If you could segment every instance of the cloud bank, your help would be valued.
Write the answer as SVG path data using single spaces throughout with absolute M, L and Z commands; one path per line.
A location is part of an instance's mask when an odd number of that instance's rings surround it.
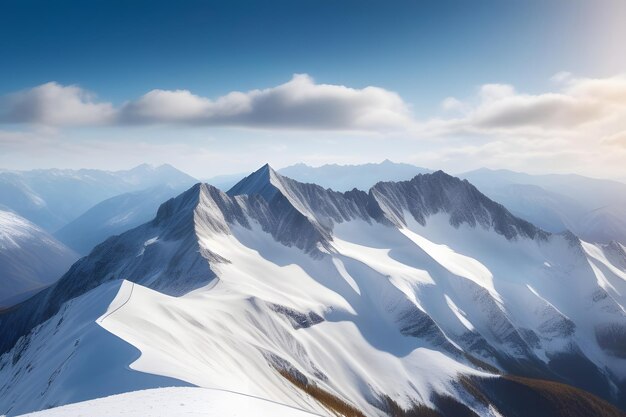
M 53 126 L 105 124 L 113 121 L 117 112 L 110 103 L 96 103 L 92 94 L 76 86 L 63 86 L 53 81 L 30 89 L 18 92 L 0 98 L 0 121 L 7 123 L 28 123 Z
M 441 104 L 449 109 L 451 103 L 455 103 L 455 108 L 463 109 L 461 118 L 442 120 L 437 120 L 433 124 L 442 129 L 463 130 L 484 133 L 500 133 L 505 132 L 510 134 L 529 133 L 541 133 L 548 134 L 574 132 L 589 128 L 609 129 L 626 116 L 626 76 L 622 75 L 603 79 L 574 78 L 561 76 L 552 79 L 562 83 L 561 91 L 538 94 L 527 94 L 518 92 L 513 86 L 506 84 L 487 84 L 480 87 L 476 98 L 468 103 L 454 98 L 448 98 Z
M 232 92 L 214 100 L 196 95 L 187 90 L 153 90 L 116 108 L 110 103 L 96 101 L 96 96 L 76 86 L 63 86 L 53 82 L 3 97 L 0 101 L 0 120 L 6 123 L 25 123 L 55 126 L 98 125 L 133 125 L 170 124 L 267 128 L 284 128 L 314 130 L 373 130 L 405 128 L 412 123 L 409 107 L 398 94 L 376 87 L 356 89 L 338 85 L 316 84 L 312 78 L 305 74 L 296 74 L 289 82 L 272 88 L 242 92 Z
M 414 136 L 443 136 L 467 133 L 508 135 L 531 134 L 564 134 L 594 129 L 604 139 L 626 130 L 623 122 L 626 116 L 626 75 L 599 79 L 579 78 L 563 73 L 552 78 L 560 85 L 559 91 L 534 94 L 519 93 L 514 86 L 506 84 L 486 84 L 479 87 L 476 96 L 467 100 L 449 97 L 442 102 L 442 108 L 448 116 L 418 121 L 412 114 L 409 105 L 396 93 L 377 87 L 357 89 L 339 85 L 318 84 L 307 74 L 296 74 L 290 81 L 272 88 L 230 93 L 215 99 L 203 97 L 186 90 L 154 90 L 116 107 L 111 103 L 98 101 L 96 95 L 74 85 L 66 86 L 53 82 L 0 97 L 0 122 L 58 127 L 69 126 L 104 126 L 165 124 L 195 126 L 216 126 L 275 129 L 374 131 L 404 131 Z
M 232 146 L 233 161 L 240 159 L 244 147 L 250 158 L 270 158 L 262 153 L 273 147 L 282 147 L 280 153 L 292 152 L 284 164 L 297 162 L 322 149 L 345 161 L 377 160 L 383 156 L 431 167 L 459 171 L 485 166 L 525 170 L 531 167 L 544 172 L 584 172 L 588 175 L 609 175 L 620 178 L 626 175 L 623 162 L 626 158 L 626 74 L 603 78 L 578 78 L 566 72 L 552 76 L 553 90 L 530 94 L 508 84 L 499 83 L 479 85 L 471 97 L 447 97 L 430 119 L 414 117 L 409 104 L 397 93 L 378 87 L 354 88 L 338 85 L 318 84 L 309 75 L 295 75 L 286 83 L 270 88 L 231 93 L 215 98 L 203 97 L 186 90 L 154 90 L 119 105 L 114 105 L 77 86 L 64 86 L 53 82 L 0 97 L 0 122 L 9 130 L 0 131 L 0 154 L 5 153 L 5 162 L 17 157 L 31 159 L 35 148 L 44 156 L 54 150 L 65 149 L 68 154 L 89 154 L 97 145 L 110 150 L 110 154 L 124 153 L 121 148 L 143 143 L 139 156 L 164 144 L 186 145 L 199 151 L 205 145 L 212 152 Z M 160 145 L 154 129 L 92 129 L 87 132 L 63 127 L 150 126 L 162 124 Z M 249 128 L 245 135 L 233 130 L 220 130 L 219 138 L 207 139 L 208 131 L 200 129 L 180 129 L 197 126 Z M 163 151 L 159 161 L 168 161 L 173 152 Z M 69 135 L 73 138 L 70 150 L 66 148 Z M 376 132 L 375 139 L 360 133 Z

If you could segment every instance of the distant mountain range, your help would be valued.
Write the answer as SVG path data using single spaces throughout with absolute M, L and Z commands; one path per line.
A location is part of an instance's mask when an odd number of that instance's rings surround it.
M 162 185 L 135 192 L 125 193 L 108 199 L 97 204 L 55 233 L 55 237 L 81 255 L 86 255 L 97 245 L 111 236 L 119 234 L 142 224 L 150 220 L 154 217 L 159 206 L 170 198 L 174 197 L 192 185 L 196 181 L 190 180 L 177 185 Z
M 54 234 L 55 238 L 80 255 L 88 254 L 94 246 L 111 236 L 122 233 L 151 219 L 162 202 L 176 195 L 198 181 L 167 164 L 155 168 L 144 164 L 130 170 L 113 172 L 94 170 L 40 170 L 24 172 L 0 171 L 0 200 L 6 209 L 22 216 L 27 215 L 38 227 L 63 225 Z M 558 233 L 569 229 L 585 241 L 607 243 L 613 240 L 626 243 L 626 184 L 616 181 L 593 179 L 575 175 L 532 175 L 503 170 L 480 169 L 459 175 L 465 178 L 494 200 L 501 203 L 516 215 L 548 231 Z M 316 167 L 298 164 L 278 170 L 280 174 L 307 183 L 315 183 L 334 190 L 368 189 L 379 181 L 402 181 L 429 170 L 407 164 L 399 164 L 387 160 L 377 164 L 351 165 L 327 165 Z M 226 192 L 245 175 L 234 174 L 210 178 L 212 184 Z M 124 190 L 134 190 L 117 194 Z
M 626 244 L 626 184 L 616 181 L 590 178 L 577 175 L 532 175 L 504 170 L 495 170 L 482 169 L 458 175 L 467 179 L 488 196 L 504 205 L 515 214 L 550 231 L 558 232 L 568 229 L 586 241 L 607 243 L 613 240 Z
M 205 179 L 201 182 L 209 184 L 225 192 L 231 188 L 244 177 L 247 175 L 244 173 L 240 173 L 236 174 L 220 175 Z
M 16 213 L 50 232 L 54 232 L 70 222 L 98 203 L 120 194 L 166 185 L 171 187 L 188 186 L 198 181 L 168 164 L 155 167 L 145 164 L 126 171 L 107 171 L 87 169 L 75 170 L 63 170 L 55 169 L 24 171 L 0 171 L 0 206 Z
M 626 408 L 626 252 L 623 244 L 588 244 L 569 232 L 552 234 L 516 216 L 468 182 L 439 171 L 415 176 L 411 180 L 380 182 L 369 189 L 340 192 L 285 177 L 267 165 L 242 179 L 226 193 L 208 184 L 197 184 L 161 205 L 152 220 L 103 242 L 69 269 L 58 282 L 0 316 L 0 413 L 12 415 L 141 389 L 174 386 L 210 387 L 263 398 L 317 414 L 365 417 L 423 415 L 443 417 L 474 416 L 621 416 Z
M 39 227 L 14 213 L 8 211 L 0 210 L 0 310 L 9 307 L 22 301 L 55 282 L 78 258 L 77 254 L 65 246 Z
M 505 206 L 514 214 L 548 231 L 559 232 L 570 230 L 586 241 L 608 243 L 614 240 L 626 245 L 626 184 L 616 181 L 590 178 L 577 175 L 533 175 L 504 170 L 481 169 L 457 175 L 461 178 L 467 179 L 489 197 Z M 354 188 L 366 190 L 381 181 L 401 181 L 411 179 L 417 174 L 433 172 L 427 169 L 386 160 L 377 164 L 349 165 L 325 165 L 318 167 L 313 167 L 303 164 L 298 164 L 277 170 L 282 175 L 306 183 L 314 183 L 338 191 L 347 191 Z M 233 185 L 243 175 L 234 175 L 225 177 L 218 177 L 217 187 L 225 191 Z
M 285 176 L 304 183 L 313 183 L 337 191 L 348 191 L 354 189 L 367 190 L 380 181 L 397 181 L 408 180 L 419 174 L 433 172 L 430 170 L 403 163 L 395 163 L 385 159 L 382 163 L 372 163 L 357 165 L 348 165 L 328 164 L 316 167 L 300 163 L 279 169 L 276 171 Z M 221 175 L 209 178 L 203 181 L 223 191 L 227 191 L 243 178 L 247 174 L 237 174 Z
M 345 165 L 329 164 L 316 167 L 312 167 L 301 163 L 283 168 L 277 171 L 282 175 L 304 183 L 312 183 L 338 191 L 348 191 L 353 189 L 368 190 L 377 183 L 383 181 L 399 181 L 408 180 L 419 174 L 430 173 L 430 170 L 403 163 L 395 163 L 385 159 L 382 163 L 372 163 L 357 165 Z
M 0 308 L 6 308 L 19 302 L 56 281 L 78 257 L 89 253 L 94 246 L 109 237 L 137 226 L 153 218 L 159 205 L 197 182 L 195 179 L 168 165 L 156 167 L 141 165 L 130 170 L 113 172 L 96 170 L 40 170 L 20 172 L 0 171 Z M 53 237 L 50 233 L 60 227 Z

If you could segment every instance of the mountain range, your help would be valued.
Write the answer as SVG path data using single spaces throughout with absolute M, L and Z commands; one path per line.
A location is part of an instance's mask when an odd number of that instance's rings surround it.
M 86 255 L 99 243 L 111 236 L 119 234 L 147 222 L 152 219 L 161 203 L 177 195 L 197 181 L 190 180 L 174 185 L 165 184 L 138 191 L 121 194 L 110 198 L 95 205 L 56 232 L 54 236 L 73 250 L 82 255 Z
M 505 170 L 492 170 L 483 168 L 473 171 L 457 174 L 458 178 L 467 179 L 487 196 L 503 205 L 514 214 L 550 232 L 559 233 L 568 230 L 587 241 L 603 243 L 609 243 L 614 240 L 626 245 L 626 183 L 612 180 L 591 178 L 578 175 L 567 174 L 534 175 Z M 380 181 L 401 181 L 408 180 L 421 173 L 433 172 L 425 168 L 385 160 L 380 163 L 374 163 L 359 165 L 325 165 L 314 167 L 303 164 L 298 164 L 279 169 L 278 173 L 302 182 L 313 183 L 339 191 L 348 191 L 354 189 L 367 190 Z M 236 178 L 243 176 L 218 177 L 217 187 L 225 191 L 236 183 Z
M 378 182 L 366 191 L 355 189 L 341 192 L 287 178 L 266 165 L 237 183 L 226 193 L 208 184 L 197 184 L 161 205 L 152 220 L 104 241 L 78 261 L 53 285 L 0 316 L 0 413 L 13 415 L 131 391 L 168 386 L 215 388 L 270 400 L 322 415 L 369 416 L 526 416 L 621 416 L 626 408 L 626 252 L 622 243 L 588 243 L 570 232 L 552 233 L 514 215 L 468 182 L 439 171 L 419 174 L 406 181 Z
M 336 191 L 349 191 L 355 188 L 362 190 L 367 190 L 378 182 L 383 181 L 399 181 L 408 180 L 421 173 L 428 173 L 433 171 L 409 164 L 393 162 L 389 160 L 385 160 L 379 163 L 373 163 L 349 165 L 329 164 L 315 167 L 300 163 L 289 166 L 276 170 L 280 174 L 304 183 L 314 183 L 326 188 L 330 188 Z M 204 182 L 208 183 L 223 191 L 227 191 L 242 179 L 246 174 L 240 173 L 238 174 L 221 175 L 208 178 Z
M 551 174 L 547 175 L 534 175 L 505 170 L 492 170 L 484 168 L 456 175 L 463 179 L 467 179 L 493 200 L 502 204 L 514 214 L 548 231 L 557 233 L 569 230 L 587 241 L 603 243 L 609 243 L 614 240 L 626 245 L 626 183 L 612 180 L 590 178 L 578 175 Z M 279 169 L 278 173 L 301 182 L 317 184 L 338 191 L 348 191 L 354 189 L 367 190 L 379 181 L 401 181 L 408 180 L 421 173 L 428 173 L 433 171 L 408 164 L 397 163 L 386 160 L 382 162 L 358 165 L 343 165 L 331 164 L 314 167 L 301 163 Z M 231 174 L 211 178 L 206 181 L 224 191 L 229 190 L 244 174 Z
M 430 173 L 431 170 L 404 163 L 396 163 L 387 159 L 379 163 L 371 163 L 356 165 L 346 165 L 330 164 L 314 167 L 301 163 L 282 168 L 278 170 L 280 174 L 304 183 L 314 183 L 326 188 L 330 188 L 337 191 L 349 191 L 355 188 L 362 190 L 368 190 L 377 183 L 381 181 L 401 181 L 408 180 L 419 174 Z
M 616 181 L 590 178 L 577 175 L 532 175 L 504 170 L 495 170 L 482 169 L 458 175 L 462 178 L 466 178 L 491 198 L 503 204 L 514 213 L 534 223 L 552 231 L 570 230 L 585 240 L 606 243 L 616 240 L 626 244 L 626 184 Z
M 106 171 L 89 169 L 73 170 L 45 169 L 26 171 L 0 171 L 0 208 L 5 208 L 23 217 L 47 231 L 53 233 L 73 220 L 95 205 L 106 199 L 125 193 L 166 185 L 172 187 L 189 186 L 198 181 L 169 165 L 154 166 L 143 164 L 132 169 L 120 171 Z
M 78 259 L 78 255 L 39 227 L 14 213 L 8 211 L 0 210 L 0 311 L 20 302 L 53 283 Z

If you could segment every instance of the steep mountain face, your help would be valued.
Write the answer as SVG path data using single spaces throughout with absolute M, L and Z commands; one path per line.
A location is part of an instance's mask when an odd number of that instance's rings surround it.
M 0 210 L 0 309 L 7 308 L 27 298 L 37 291 L 51 284 L 61 276 L 78 257 L 78 255 L 35 225 L 12 212 Z
M 572 408 L 589 415 L 621 415 L 620 411 L 592 395 L 557 383 L 539 384 L 536 377 L 572 384 L 624 407 L 626 314 L 624 308 L 626 285 L 626 258 L 622 244 L 598 245 L 583 242 L 571 234 L 551 235 L 516 217 L 466 182 L 440 172 L 418 176 L 409 181 L 377 184 L 369 190 L 340 193 L 285 178 L 266 165 L 224 193 L 209 185 L 200 184 L 162 205 L 153 221 L 106 241 L 74 265 L 56 285 L 1 316 L 0 411 L 10 415 L 111 394 L 120 373 L 136 375 L 121 390 L 163 386 L 163 377 L 171 384 L 227 389 L 268 399 L 323 414 L 382 416 L 427 413 L 443 416 L 486 415 L 571 415 Z M 83 358 L 108 357 L 107 368 L 96 385 L 82 379 Z M 500 399 L 507 398 L 540 398 L 531 414 Z M 47 353 L 44 367 L 38 352 L 43 341 L 63 347 L 62 354 Z M 116 353 L 124 341 L 141 354 Z M 521 379 L 497 376 L 502 371 L 522 375 Z M 71 390 L 80 382 L 91 389 Z M 69 334 L 56 328 L 68 325 L 73 331 Z M 23 388 L 32 384 L 39 396 Z
M 141 165 L 130 170 L 112 172 L 97 170 L 58 170 L 8 171 L 0 172 L 0 206 L 7 208 L 50 232 L 54 232 L 71 221 L 96 204 L 108 198 L 124 193 L 165 185 L 179 187 L 183 186 L 188 187 L 196 182 L 193 178 L 168 165 L 153 167 L 149 165 Z
M 408 180 L 419 174 L 430 173 L 430 170 L 412 165 L 385 160 L 382 162 L 357 165 L 345 165 L 329 164 L 317 167 L 313 167 L 302 163 L 286 167 L 278 170 L 279 174 L 304 183 L 313 183 L 338 191 L 348 191 L 354 189 L 367 190 L 380 181 L 401 181 Z
M 575 175 L 532 175 L 504 170 L 480 169 L 459 175 L 462 178 L 466 178 L 492 199 L 501 203 L 515 214 L 551 232 L 559 232 L 570 230 L 586 241 L 605 243 L 616 240 L 626 244 L 626 184 L 616 181 L 596 179 Z
M 127 193 L 116 196 L 97 204 L 55 233 L 55 237 L 81 255 L 86 255 L 99 243 L 111 236 L 116 235 L 136 227 L 153 219 L 161 203 L 179 194 L 189 187 L 188 183 L 184 187 L 164 185 L 135 192 Z

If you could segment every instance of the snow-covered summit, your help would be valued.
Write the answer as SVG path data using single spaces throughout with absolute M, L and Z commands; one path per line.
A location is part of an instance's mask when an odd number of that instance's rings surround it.
M 514 216 L 504 207 L 488 198 L 466 180 L 461 180 L 442 171 L 437 171 L 431 174 L 420 174 L 408 181 L 396 182 L 382 182 L 375 185 L 370 191 L 370 195 L 378 204 L 389 220 L 399 225 L 407 224 L 403 214 L 408 211 L 419 223 L 424 224 L 429 216 L 442 212 L 447 213 L 450 217 L 450 222 L 456 227 L 464 223 L 473 227 L 480 226 L 487 228 L 491 228 L 510 239 L 520 236 L 532 239 L 536 237 L 547 238 L 547 233 L 529 223 Z
M 267 200 L 271 200 L 280 189 L 280 180 L 278 179 L 278 175 L 269 164 L 264 164 L 260 169 L 245 177 L 232 187 L 228 192 L 229 195 L 256 194 L 260 195 Z
M 228 195 L 257 195 L 269 202 L 277 198 L 282 197 L 305 217 L 312 220 L 329 233 L 333 223 L 359 218 L 379 222 L 389 221 L 399 227 L 407 224 L 405 216 L 408 212 L 419 224 L 424 224 L 429 216 L 442 212 L 449 214 L 450 223 L 456 227 L 464 223 L 474 227 L 491 228 L 510 239 L 520 236 L 533 239 L 538 238 L 545 239 L 549 234 L 513 215 L 501 205 L 489 199 L 467 181 L 448 175 L 442 171 L 416 175 L 412 180 L 397 182 L 378 182 L 367 193 L 355 189 L 349 192 L 339 193 L 315 184 L 301 183 L 278 174 L 268 164 L 242 180 L 228 191 Z

